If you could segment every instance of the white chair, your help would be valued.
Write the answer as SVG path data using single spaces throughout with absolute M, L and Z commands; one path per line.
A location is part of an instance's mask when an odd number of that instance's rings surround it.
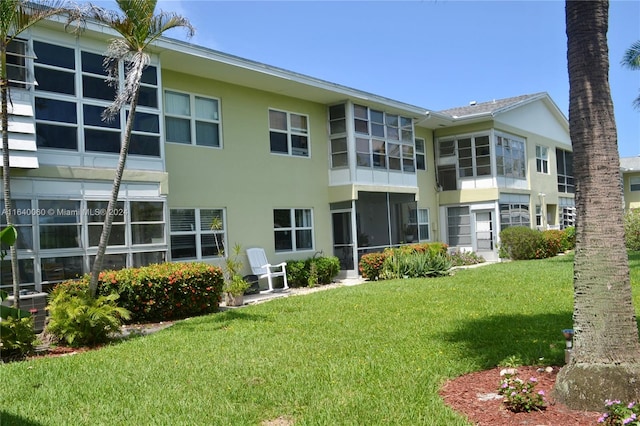
M 273 282 L 273 277 L 283 277 L 284 283 L 283 290 L 289 289 L 286 274 L 286 261 L 276 265 L 271 265 L 268 261 L 264 249 L 260 248 L 250 248 L 246 250 L 248 259 L 253 273 L 255 275 L 260 279 L 263 278 L 267 278 L 268 282 L 268 290 L 263 291 L 264 293 L 274 291 Z

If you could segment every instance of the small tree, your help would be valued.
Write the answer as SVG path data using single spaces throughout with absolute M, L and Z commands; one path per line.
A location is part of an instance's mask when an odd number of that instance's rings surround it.
M 123 62 L 125 67 L 124 86 L 118 88 L 115 100 L 103 113 L 103 119 L 111 120 L 128 103 L 130 110 L 127 118 L 111 194 L 94 264 L 92 269 L 89 290 L 91 296 L 95 297 L 97 290 L 99 273 L 101 269 L 111 230 L 120 187 L 128 153 L 141 84 L 142 73 L 151 60 L 147 52 L 150 45 L 163 35 L 168 30 L 179 27 L 187 28 L 189 38 L 194 34 L 194 29 L 187 19 L 173 13 L 162 12 L 155 14 L 157 0 L 116 0 L 120 9 L 120 13 L 103 9 L 92 5 L 86 13 L 87 16 L 114 29 L 122 37 L 112 40 L 106 53 L 105 65 L 109 80 L 118 85 L 119 66 Z

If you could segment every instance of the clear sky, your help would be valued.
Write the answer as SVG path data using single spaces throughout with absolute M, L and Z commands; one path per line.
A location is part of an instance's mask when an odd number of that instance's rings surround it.
M 209 48 L 390 98 L 435 111 L 466 105 L 471 101 L 479 102 L 546 91 L 568 117 L 568 84 L 564 3 L 560 0 L 534 1 L 456 1 L 450 0 L 396 1 L 265 1 L 159 0 L 159 8 L 184 15 L 196 27 L 196 36 L 188 41 Z M 640 37 L 640 1 L 611 0 L 608 40 L 610 52 L 610 81 L 617 125 L 620 155 L 624 157 L 640 155 L 640 110 L 633 108 L 632 102 L 640 93 L 640 71 L 632 71 L 619 65 L 625 50 Z M 93 2 L 111 9 L 118 8 L 113 0 Z M 167 33 L 171 37 L 184 39 L 184 31 Z

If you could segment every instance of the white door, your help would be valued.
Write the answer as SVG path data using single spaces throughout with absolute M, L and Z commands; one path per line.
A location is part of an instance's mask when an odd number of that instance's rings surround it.
M 475 212 L 475 237 L 476 253 L 488 260 L 491 258 L 495 257 L 494 248 L 494 232 L 493 211 L 489 210 L 484 211 L 479 211 Z

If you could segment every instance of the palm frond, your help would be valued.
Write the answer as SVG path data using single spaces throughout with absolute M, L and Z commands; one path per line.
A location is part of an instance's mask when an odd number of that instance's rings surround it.
M 621 62 L 622 65 L 631 69 L 636 70 L 640 70 L 640 40 L 635 42 L 626 50 Z
M 41 0 L 36 2 L 21 0 L 2 0 L 0 3 L 0 34 L 6 43 L 10 42 L 14 37 L 23 32 L 44 19 L 63 14 L 78 15 L 73 9 L 67 6 L 67 2 L 63 0 Z

